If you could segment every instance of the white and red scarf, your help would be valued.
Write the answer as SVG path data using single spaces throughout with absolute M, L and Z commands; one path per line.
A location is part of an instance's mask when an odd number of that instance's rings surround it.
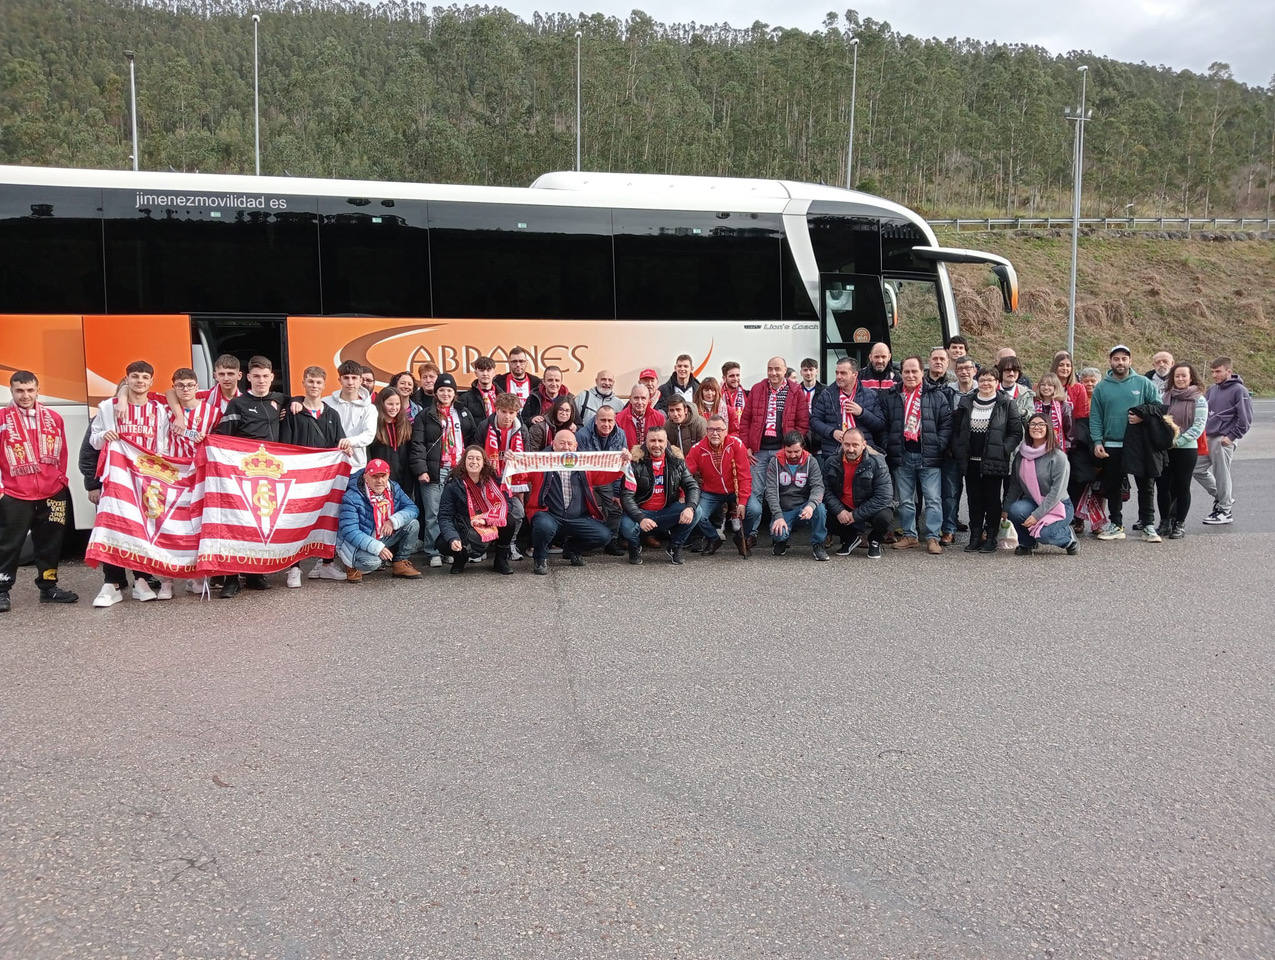
M 1057 399 L 1050 401 L 1036 401 L 1036 408 L 1038 412 L 1043 412 L 1047 405 L 1049 409 L 1048 416 L 1059 448 L 1066 452 L 1067 446 L 1063 420 L 1063 403 Z
M 783 385 L 777 390 L 768 384 L 768 392 L 767 407 L 764 431 L 763 435 L 767 437 L 777 437 L 779 433 L 779 402 L 781 398 L 786 399 L 789 386 L 789 382 L 785 381 Z
M 904 413 L 903 433 L 905 440 L 914 442 L 919 441 L 922 427 L 922 406 L 921 402 L 922 386 L 918 385 L 913 391 L 902 390 Z
M 464 479 L 468 510 L 471 520 L 478 519 L 485 525 L 485 529 L 475 529 L 483 543 L 497 539 L 498 533 L 494 528 L 504 526 L 507 521 L 507 503 L 497 483 L 488 477 L 480 485 L 476 484 L 466 475 Z
M 745 405 L 747 395 L 742 387 L 734 391 L 726 387 L 723 391 L 723 396 L 728 412 L 730 432 L 737 432 Z
M 476 387 L 482 399 L 486 416 L 492 416 L 495 411 L 495 403 L 498 392 L 494 385 L 484 390 L 481 386 Z
M 509 452 L 524 452 L 523 432 L 516 419 L 510 428 L 503 430 L 494 422 L 489 424 L 484 443 L 484 452 L 486 460 L 503 476 L 505 463 L 505 454 Z M 513 492 L 526 489 L 526 477 L 521 475 L 514 475 L 505 485 L 506 490 Z
M 13 403 L 4 409 L 2 416 L 6 424 L 8 439 L 3 446 L 10 476 L 35 475 L 47 466 L 60 467 L 64 436 L 53 414 L 42 405 L 37 403 L 28 414 Z
M 849 394 L 843 392 L 839 392 L 839 398 L 842 417 L 842 430 L 853 429 L 856 425 L 854 416 L 850 410 L 850 406 L 854 401 L 853 393 Z
M 442 430 L 441 435 L 441 465 L 453 468 L 459 463 L 463 440 L 459 417 L 453 405 L 445 408 L 440 406 L 437 410 Z
M 373 511 L 374 536 L 379 537 L 381 529 L 393 514 L 394 505 L 393 500 L 392 488 L 388 487 L 382 495 L 373 494 L 370 489 L 366 492 Z

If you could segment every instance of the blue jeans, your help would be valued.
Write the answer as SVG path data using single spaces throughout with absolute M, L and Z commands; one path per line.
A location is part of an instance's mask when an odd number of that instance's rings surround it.
M 1070 526 L 1074 513 L 1070 500 L 1064 498 L 1061 503 L 1065 510 L 1065 517 L 1046 525 L 1040 532 L 1039 537 L 1033 537 L 1023 524 L 1024 520 L 1036 510 L 1037 504 L 1029 498 L 1024 498 L 1015 501 L 1009 505 L 1007 512 L 1017 531 L 1020 546 L 1034 547 L 1037 542 L 1062 547 L 1066 546 L 1075 538 Z
M 763 498 L 765 490 L 766 474 L 766 469 L 770 461 L 783 451 L 777 450 L 763 450 L 756 453 L 757 462 L 752 466 L 752 491 L 746 507 L 743 534 L 747 536 L 755 535 L 763 512 Z
M 806 505 L 783 511 L 783 518 L 789 528 L 784 535 L 771 537 L 775 543 L 784 542 L 788 540 L 798 525 L 809 524 L 811 529 L 811 540 L 812 546 L 818 546 L 823 544 L 827 538 L 826 517 L 826 511 L 823 503 L 814 504 L 814 510 L 809 520 L 800 520 L 799 515 Z
M 387 538 L 381 541 L 393 554 L 392 562 L 408 559 L 419 538 L 419 521 L 413 518 Z M 370 573 L 380 568 L 385 561 L 377 554 L 355 548 L 347 541 L 339 541 L 337 548 L 337 555 L 344 564 L 365 573 Z
M 941 469 L 942 513 L 942 534 L 955 534 L 964 477 L 959 461 L 954 458 L 948 458 L 943 461 Z
M 534 563 L 546 560 L 548 548 L 560 530 L 565 532 L 563 548 L 565 553 L 583 553 L 587 550 L 604 546 L 613 538 L 606 524 L 587 515 L 573 518 L 558 518 L 544 509 L 532 516 L 531 527 L 531 537 Z
M 709 541 L 719 539 L 717 531 L 712 522 L 711 517 L 719 508 L 725 506 L 727 511 L 726 522 L 726 527 L 729 528 L 731 518 L 729 514 L 735 502 L 735 495 L 714 493 L 701 490 L 697 513 L 697 530 Z
M 916 510 L 915 501 L 918 486 L 922 494 L 927 537 L 937 539 L 941 530 L 943 518 L 941 490 L 941 471 L 939 467 L 925 467 L 923 455 L 919 452 L 905 450 L 900 464 L 895 471 L 896 490 L 899 501 L 898 517 L 904 537 L 917 538 Z
M 421 518 L 424 526 L 424 553 L 430 557 L 439 555 L 436 543 L 440 535 L 438 523 L 438 513 L 443 487 L 450 475 L 451 467 L 442 466 L 436 481 L 421 485 L 420 490 L 422 510 Z
M 690 523 L 684 524 L 679 521 L 680 514 L 688 506 L 681 502 L 673 502 L 656 511 L 642 511 L 644 517 L 655 521 L 656 526 L 647 532 L 651 535 L 656 535 L 667 530 L 671 531 L 672 542 L 676 545 L 683 545 L 688 538 L 698 519 L 697 511 Z M 639 546 L 642 533 L 639 524 L 626 515 L 621 518 L 618 535 L 632 546 Z

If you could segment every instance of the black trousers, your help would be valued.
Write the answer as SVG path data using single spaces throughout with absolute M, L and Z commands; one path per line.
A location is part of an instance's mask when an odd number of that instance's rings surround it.
M 996 539 L 1002 510 L 1002 491 L 1006 478 L 999 476 L 982 476 L 981 471 L 981 461 L 971 460 L 966 471 L 966 494 L 970 512 L 969 527 L 970 542 L 975 543 L 985 539 Z
M 496 541 L 485 542 L 481 540 L 471 527 L 466 527 L 461 550 L 456 552 L 451 549 L 451 542 L 441 534 L 435 544 L 441 555 L 451 557 L 464 556 L 468 559 L 482 555 L 489 549 L 508 549 L 512 540 L 513 530 L 512 523 L 507 522 L 499 530 Z
M 1122 526 L 1122 490 L 1125 474 L 1123 462 L 1123 449 L 1119 447 L 1106 447 L 1109 457 L 1103 463 L 1102 487 L 1107 500 L 1108 513 L 1111 523 Z M 1155 525 L 1155 479 L 1147 477 L 1136 477 L 1138 520 L 1145 525 Z
M 886 537 L 894 520 L 894 511 L 887 507 L 867 517 L 861 517 L 856 510 L 854 520 L 848 525 L 840 523 L 832 512 L 828 513 L 826 521 L 829 534 L 840 538 L 843 543 L 848 542 L 856 536 L 863 536 L 870 542 L 881 542 Z
M 0 499 L 0 592 L 8 593 L 15 581 L 21 550 L 28 532 L 32 535 L 37 570 L 36 585 L 43 590 L 56 586 L 58 564 L 60 557 L 68 512 L 69 495 L 64 487 L 60 492 L 49 498 L 40 500 L 21 500 L 9 494 Z
M 1155 482 L 1159 514 L 1162 523 L 1185 524 L 1191 501 L 1191 481 L 1198 458 L 1198 452 L 1195 447 L 1179 449 L 1175 448 L 1169 451 L 1167 467 Z

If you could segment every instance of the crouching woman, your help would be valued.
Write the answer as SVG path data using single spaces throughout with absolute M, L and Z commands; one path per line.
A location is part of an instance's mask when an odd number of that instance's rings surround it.
M 482 447 L 470 444 L 464 451 L 461 470 L 452 473 L 443 489 L 439 506 L 438 519 L 440 533 L 436 545 L 440 553 L 451 557 L 451 574 L 463 574 L 467 563 L 482 556 L 489 547 L 493 547 L 493 568 L 497 573 L 512 574 L 510 563 L 510 546 L 513 530 L 509 517 L 509 501 Z
M 1014 456 L 1003 502 L 1004 514 L 1015 526 L 1019 540 L 1017 555 L 1031 554 L 1039 542 L 1064 548 L 1069 555 L 1078 553 L 1078 543 L 1070 526 L 1074 510 L 1067 494 L 1070 467 L 1066 456 L 1059 447 L 1055 433 L 1047 419 L 1037 412 L 1027 420 L 1025 439 Z

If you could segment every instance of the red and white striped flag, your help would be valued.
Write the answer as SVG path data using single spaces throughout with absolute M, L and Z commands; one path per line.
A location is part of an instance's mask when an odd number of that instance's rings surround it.
M 199 511 L 193 502 L 197 471 L 191 459 L 158 456 L 122 439 L 109 444 L 103 452 L 102 490 L 95 523 L 85 555 L 89 564 L 108 563 L 166 578 L 195 577 L 200 533 Z
M 208 437 L 202 448 L 195 498 L 203 517 L 198 547 L 198 569 L 201 574 L 246 572 L 266 574 L 283 570 L 306 557 L 332 558 L 336 544 L 339 506 L 349 479 L 349 462 L 340 450 L 322 450 L 216 435 Z

